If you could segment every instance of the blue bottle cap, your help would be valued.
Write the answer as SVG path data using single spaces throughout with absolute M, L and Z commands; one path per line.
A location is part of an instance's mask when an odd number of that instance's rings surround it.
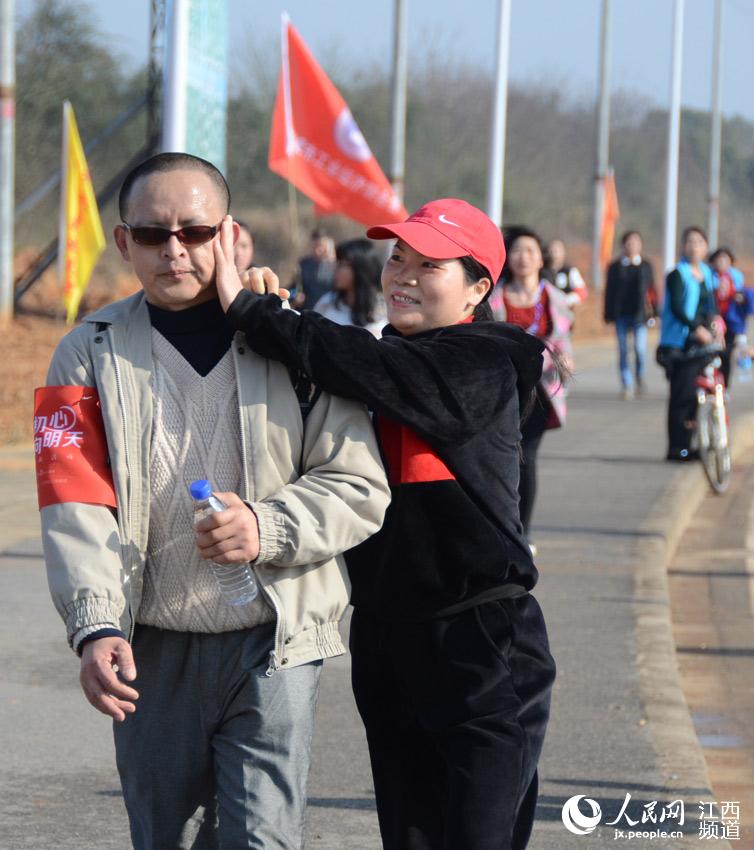
M 209 498 L 212 493 L 212 487 L 209 481 L 205 479 L 200 479 L 191 483 L 189 488 L 192 498 L 196 500 L 203 500 Z

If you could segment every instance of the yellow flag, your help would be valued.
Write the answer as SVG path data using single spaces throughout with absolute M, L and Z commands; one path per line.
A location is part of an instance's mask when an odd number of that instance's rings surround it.
M 63 107 L 63 158 L 62 171 L 59 252 L 59 271 L 63 284 L 63 299 L 66 310 L 66 320 L 69 325 L 75 321 L 83 294 L 88 284 L 93 269 L 106 244 L 99 212 L 71 102 L 65 101 Z

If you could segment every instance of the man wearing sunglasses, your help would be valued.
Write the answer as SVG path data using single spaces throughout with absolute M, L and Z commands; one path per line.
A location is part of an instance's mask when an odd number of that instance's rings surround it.
M 135 848 L 300 847 L 313 720 L 322 659 L 344 652 L 337 627 L 350 595 L 342 554 L 380 528 L 389 493 L 367 412 L 359 405 L 321 393 L 306 408 L 285 369 L 248 351 L 243 335 L 234 336 L 216 297 L 214 244 L 231 199 L 223 175 L 208 162 L 188 155 L 167 153 L 146 160 L 126 178 L 119 197 L 121 222 L 115 229 L 116 245 L 141 282 L 142 292 L 90 315 L 60 343 L 48 374 L 48 386 L 87 386 L 98 394 L 115 498 L 111 506 L 95 503 L 83 491 L 42 509 L 43 541 L 51 591 L 73 649 L 81 655 L 81 685 L 92 706 L 114 719 L 116 755 Z M 206 561 L 252 563 L 260 593 L 252 602 L 235 608 L 223 600 Z M 208 477 L 227 508 L 193 527 L 189 482 Z

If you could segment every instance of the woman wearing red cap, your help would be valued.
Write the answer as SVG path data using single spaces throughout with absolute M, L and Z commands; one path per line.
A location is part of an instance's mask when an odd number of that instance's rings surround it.
M 218 292 L 230 319 L 258 354 L 283 361 L 329 392 L 363 401 L 373 412 L 393 496 L 382 531 L 347 553 L 354 609 L 351 630 L 353 692 L 367 731 L 383 845 L 390 850 L 446 849 L 485 850 L 525 847 L 532 827 L 537 794 L 536 768 L 547 722 L 554 669 L 541 610 L 530 592 L 538 578 L 518 515 L 518 449 L 521 419 L 541 376 L 543 343 L 521 329 L 493 322 L 486 300 L 506 257 L 500 231 L 485 214 L 462 200 L 448 199 L 428 203 L 403 222 L 369 229 L 371 239 L 398 239 L 381 275 L 389 322 L 381 341 L 359 328 L 339 326 L 318 315 L 283 309 L 279 298 L 245 292 L 233 265 L 230 219 L 226 217 L 215 250 Z M 277 291 L 277 280 L 269 270 L 256 270 L 251 277 L 255 289 Z

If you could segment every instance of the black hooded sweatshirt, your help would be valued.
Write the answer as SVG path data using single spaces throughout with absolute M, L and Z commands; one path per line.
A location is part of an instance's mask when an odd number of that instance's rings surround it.
M 283 309 L 278 296 L 258 296 L 243 290 L 230 307 L 228 317 L 234 327 L 244 332 L 251 350 L 305 373 L 318 387 L 330 393 L 362 401 L 373 413 L 393 497 L 380 532 L 345 554 L 352 583 L 352 603 L 387 621 L 417 621 L 456 613 L 489 600 L 525 594 L 535 585 L 538 575 L 522 530 L 518 508 L 520 416 L 541 375 L 543 343 L 515 326 L 494 322 L 464 323 L 403 337 L 388 325 L 380 341 L 363 329 L 338 325 L 315 313 Z

